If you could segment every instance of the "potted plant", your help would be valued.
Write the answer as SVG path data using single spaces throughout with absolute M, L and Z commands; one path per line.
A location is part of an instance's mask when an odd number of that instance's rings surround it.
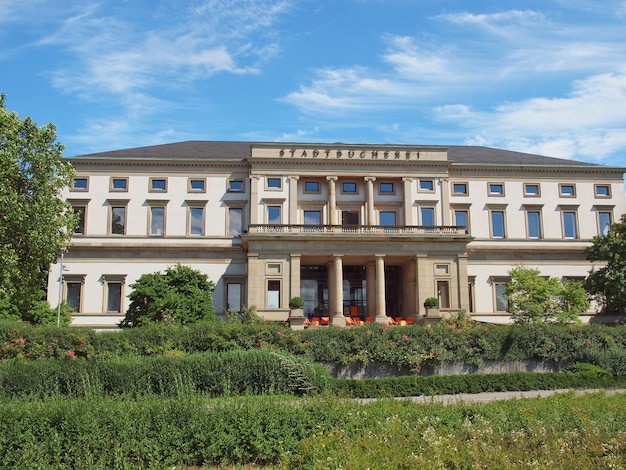
M 424 306 L 426 310 L 426 315 L 428 315 L 431 310 L 437 310 L 439 306 L 439 301 L 437 297 L 430 297 L 424 300 Z
M 289 302 L 289 308 L 293 310 L 298 309 L 302 309 L 304 308 L 305 304 L 304 300 L 300 297 L 293 297 Z
M 292 329 L 304 329 L 304 308 L 305 304 L 304 300 L 300 297 L 293 297 L 289 302 L 290 313 L 289 316 L 289 324 Z

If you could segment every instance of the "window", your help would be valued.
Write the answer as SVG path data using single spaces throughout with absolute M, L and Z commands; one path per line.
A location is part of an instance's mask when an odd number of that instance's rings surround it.
M 611 196 L 611 190 L 610 185 L 600 185 L 598 184 L 594 186 L 595 192 L 595 197 L 600 198 L 610 198 Z
M 504 196 L 504 184 L 502 183 L 488 183 L 488 192 L 490 196 Z
M 202 193 L 206 192 L 206 181 L 204 178 L 200 179 L 193 178 L 189 178 L 188 183 L 188 192 L 198 192 Z
M 450 307 L 449 285 L 449 281 L 442 281 L 438 280 L 436 283 L 437 289 L 437 293 L 439 300 L 439 307 L 443 309 L 449 309 Z
M 359 225 L 359 211 L 344 210 L 341 212 L 342 216 L 342 225 Z
M 561 197 L 575 197 L 576 193 L 575 189 L 575 185 L 569 184 L 559 184 L 559 192 Z
M 150 236 L 161 236 L 165 235 L 165 206 L 150 206 L 149 211 L 149 218 L 150 216 L 149 225 L 150 229 L 149 232 Z
M 108 313 L 121 313 L 123 306 L 123 287 L 125 283 L 125 275 L 103 275 L 104 287 L 104 310 Z
M 280 308 L 280 280 L 267 280 L 267 308 Z
M 110 191 L 115 191 L 124 192 L 128 191 L 128 179 L 127 177 L 121 178 L 111 177 L 110 182 Z
M 239 282 L 226 282 L 226 310 L 231 311 L 242 312 L 242 284 Z
M 85 277 L 85 275 L 63 275 L 63 282 L 65 293 L 64 299 L 66 303 L 68 310 L 74 312 L 78 313 L 82 312 L 82 293 Z
M 233 179 L 228 181 L 228 192 L 243 192 L 244 190 L 244 184 L 243 180 L 237 179 Z
M 495 312 L 508 312 L 508 298 L 506 294 L 506 286 L 507 282 L 503 281 L 493 281 Z
M 228 207 L 228 236 L 237 236 L 242 233 L 243 223 L 243 209 L 239 207 Z
M 505 238 L 505 212 L 501 210 L 490 210 L 491 232 L 492 238 Z
M 541 211 L 537 209 L 527 209 L 526 212 L 527 234 L 527 238 L 533 238 L 537 239 L 542 238 L 541 213 Z
M 305 181 L 304 191 L 307 193 L 319 193 L 320 191 L 320 186 L 319 182 L 315 181 Z
M 598 235 L 605 235 L 608 233 L 610 226 L 612 222 L 612 213 L 608 211 L 598 211 Z
M 395 226 L 396 224 L 396 212 L 394 211 L 381 211 L 379 214 L 380 222 L 378 223 L 382 226 Z
M 435 212 L 434 208 L 430 207 L 422 207 L 420 210 L 420 218 L 422 226 L 435 226 Z
M 126 235 L 126 230 L 127 206 L 128 201 L 109 201 L 109 235 Z
M 469 211 L 466 209 L 454 209 L 454 215 L 455 225 L 459 227 L 464 227 L 466 232 L 469 233 Z
M 205 216 L 205 208 L 197 206 L 189 206 L 189 227 L 188 231 L 189 235 L 196 236 L 204 236 Z
M 282 179 L 278 177 L 268 177 L 266 180 L 267 188 L 270 189 L 281 189 L 282 187 Z
M 267 223 L 270 224 L 281 224 L 282 220 L 281 219 L 281 206 L 268 206 L 267 209 Z
M 379 193 L 382 194 L 393 194 L 394 192 L 394 184 L 390 182 L 381 182 L 379 186 Z
M 304 224 L 307 225 L 320 225 L 322 224 L 321 219 L 321 211 L 311 210 L 305 210 L 304 213 Z
M 149 191 L 152 192 L 167 192 L 167 179 L 163 178 L 150 178 L 149 183 Z
M 419 191 L 427 191 L 431 192 L 434 191 L 434 180 L 430 179 L 420 179 L 419 184 Z
M 86 220 L 87 206 L 90 200 L 71 200 L 67 202 L 69 202 L 75 215 L 77 216 L 77 224 L 74 230 L 74 235 L 85 235 L 86 225 Z
M 468 195 L 468 187 L 467 183 L 453 183 L 453 195 Z
M 89 182 L 88 177 L 76 177 L 72 179 L 72 182 L 70 190 L 73 191 L 88 191 Z
M 524 184 L 524 195 L 528 197 L 536 197 L 540 196 L 540 188 L 539 184 L 533 183 L 526 183 L 528 184 Z
M 577 229 L 577 218 L 576 211 L 570 210 L 562 210 L 562 220 L 563 238 L 569 238 L 574 239 L 578 238 Z
M 343 182 L 342 185 L 342 192 L 345 193 L 356 193 L 357 191 L 357 186 L 356 182 Z

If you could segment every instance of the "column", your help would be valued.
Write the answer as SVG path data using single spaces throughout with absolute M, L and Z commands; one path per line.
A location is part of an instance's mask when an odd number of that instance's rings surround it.
M 248 266 L 247 289 L 248 289 L 247 298 L 248 305 L 253 305 L 257 306 L 261 309 L 265 308 L 264 288 L 265 276 L 260 271 L 259 253 L 248 253 Z
M 343 270 L 342 255 L 334 254 L 334 305 L 332 311 L 332 324 L 336 326 L 345 326 L 345 319 L 343 313 Z
M 376 220 L 374 206 L 374 198 L 373 183 L 377 177 L 369 176 L 363 178 L 366 183 L 366 191 L 367 217 L 367 225 L 377 225 Z
M 449 192 L 449 180 L 446 178 L 440 178 L 441 202 L 441 225 L 446 226 L 452 225 L 451 221 Z
M 297 297 L 301 297 L 300 288 L 300 274 L 301 258 L 301 254 L 290 254 L 290 293 L 289 298 Z
M 376 323 L 387 323 L 386 304 L 385 290 L 384 255 L 375 255 L 376 261 Z
M 425 313 L 423 305 L 426 298 L 433 296 L 434 287 L 432 275 L 428 276 L 427 263 L 427 256 L 424 254 L 419 254 L 415 256 L 416 280 L 416 312 L 422 317 Z
M 404 184 L 404 225 L 410 226 L 411 225 L 415 225 L 413 218 L 413 214 L 412 210 L 413 204 L 412 190 L 412 186 L 413 178 L 403 177 L 402 180 Z
M 288 224 L 292 225 L 297 223 L 298 197 L 298 187 L 297 183 L 300 177 L 296 175 L 292 175 L 288 177 L 289 181 L 289 217 Z
M 403 296 L 404 302 L 403 313 L 405 317 L 416 317 L 417 313 L 415 310 L 416 300 L 415 302 L 416 288 L 416 284 L 415 279 L 416 271 L 414 267 L 414 260 L 410 260 L 403 263 Z
M 260 176 L 256 175 L 252 175 L 250 178 L 250 225 L 258 224 L 258 188 Z
M 338 225 L 338 221 L 336 205 L 336 182 L 339 178 L 336 176 L 327 176 L 326 178 L 328 182 L 329 192 L 329 225 Z
M 468 313 L 470 312 L 469 299 L 468 273 L 467 266 L 468 255 L 466 253 L 457 255 L 458 274 L 458 284 L 459 302 L 458 304 L 460 309 L 465 309 Z
M 370 260 L 366 262 L 366 309 L 367 317 L 376 318 L 376 267 L 375 262 Z

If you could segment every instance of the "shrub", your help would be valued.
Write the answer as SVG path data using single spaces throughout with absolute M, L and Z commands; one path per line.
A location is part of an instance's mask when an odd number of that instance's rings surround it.
M 289 302 L 289 308 L 292 309 L 300 309 L 304 308 L 305 304 L 305 301 L 300 297 L 293 297 Z

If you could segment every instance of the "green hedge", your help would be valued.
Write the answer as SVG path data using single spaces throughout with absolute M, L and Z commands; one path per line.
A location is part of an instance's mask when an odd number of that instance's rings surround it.
M 71 356 L 88 359 L 160 355 L 173 352 L 186 353 L 263 349 L 305 356 L 317 362 L 356 363 L 380 362 L 402 367 L 417 368 L 450 361 L 464 361 L 471 365 L 479 365 L 486 360 L 522 360 L 531 359 L 569 363 L 582 362 L 592 363 L 606 368 L 616 375 L 626 375 L 626 326 L 540 324 L 527 326 L 481 325 L 466 329 L 454 329 L 444 325 L 428 328 L 415 325 L 386 327 L 376 324 L 355 328 L 322 328 L 294 331 L 280 324 L 268 323 L 237 323 L 195 324 L 187 328 L 157 325 L 111 332 L 99 332 L 69 328 L 35 327 L 22 323 L 0 322 L 0 360 L 21 357 L 31 359 L 45 359 Z

